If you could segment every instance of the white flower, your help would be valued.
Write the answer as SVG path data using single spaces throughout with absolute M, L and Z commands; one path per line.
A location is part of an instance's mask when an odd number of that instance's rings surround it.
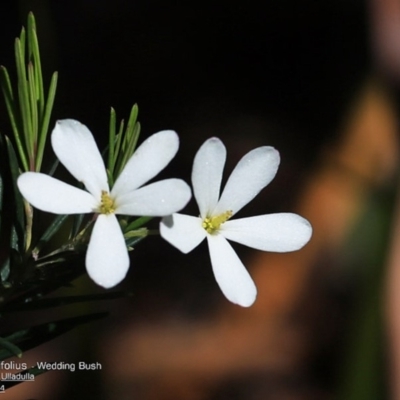
M 35 207 L 41 210 L 57 214 L 99 213 L 94 225 L 86 255 L 86 265 L 89 276 L 98 284 L 106 288 L 116 285 L 125 277 L 129 267 L 129 257 L 123 234 L 115 214 L 138 216 L 165 216 L 184 208 L 191 196 L 191 191 L 186 183 L 178 179 L 168 179 L 142 186 L 166 167 L 176 153 L 179 145 L 178 135 L 173 131 L 163 131 L 151 136 L 138 147 L 117 179 L 110 192 L 105 166 L 92 134 L 86 126 L 74 120 L 58 120 L 52 133 L 51 142 L 55 153 L 61 162 L 74 177 L 85 185 L 87 191 L 72 186 L 42 173 L 28 172 L 22 174 L 18 179 L 18 187 L 25 199 Z
M 231 240 L 253 248 L 266 251 L 283 252 L 298 250 L 308 242 L 312 233 L 312 228 L 308 221 L 298 215 L 290 213 L 279 213 L 232 220 L 230 218 L 254 198 L 275 176 L 280 160 L 278 151 L 271 147 L 259 147 L 246 154 L 239 162 L 229 178 L 220 197 L 221 182 L 226 156 L 225 145 L 217 138 L 211 138 L 202 145 L 195 156 L 192 173 L 192 180 L 194 195 L 200 210 L 200 216 L 196 217 L 180 214 L 174 214 L 163 219 L 160 224 L 161 236 L 184 253 L 191 251 L 207 238 L 212 266 L 215 278 L 225 296 L 232 302 L 245 307 L 250 306 L 255 300 L 257 291 L 254 283 L 244 266 L 227 240 Z

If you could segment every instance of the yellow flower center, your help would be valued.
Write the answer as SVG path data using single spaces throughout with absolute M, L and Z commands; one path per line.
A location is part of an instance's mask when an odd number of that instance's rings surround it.
M 202 225 L 202 226 L 208 233 L 212 234 L 216 232 L 224 222 L 226 222 L 233 214 L 232 210 L 231 210 L 226 211 L 226 212 L 216 216 L 211 217 L 207 217 L 203 220 Z
M 102 214 L 107 214 L 105 215 L 111 214 L 115 212 L 115 204 L 109 193 L 106 191 L 102 191 L 101 198 L 101 203 L 98 212 Z

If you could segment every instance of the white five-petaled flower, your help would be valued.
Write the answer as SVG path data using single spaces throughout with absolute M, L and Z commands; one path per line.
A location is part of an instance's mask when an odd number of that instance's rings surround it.
M 283 252 L 298 250 L 308 242 L 312 233 L 312 228 L 308 221 L 296 214 L 288 213 L 279 213 L 232 220 L 230 218 L 254 198 L 275 176 L 280 160 L 278 151 L 271 147 L 259 147 L 246 154 L 239 162 L 231 174 L 221 195 L 220 188 L 226 156 L 225 145 L 217 138 L 210 138 L 202 145 L 195 156 L 192 173 L 192 182 L 194 195 L 200 209 L 200 217 L 195 217 L 177 213 L 162 219 L 160 226 L 161 236 L 184 253 L 191 251 L 207 238 L 212 266 L 216 280 L 225 296 L 232 302 L 245 307 L 250 306 L 255 301 L 257 290 L 253 281 L 227 239 L 257 249 L 266 251 Z
M 70 214 L 93 213 L 99 214 L 94 224 L 86 255 L 86 266 L 89 276 L 98 284 L 106 288 L 114 286 L 124 278 L 129 268 L 129 257 L 123 234 L 115 214 L 138 216 L 165 216 L 178 211 L 186 205 L 191 196 L 190 187 L 181 179 L 168 179 L 142 186 L 165 168 L 177 152 L 179 144 L 178 135 L 173 131 L 162 131 L 151 136 L 138 147 L 117 179 L 110 192 L 105 166 L 92 134 L 86 126 L 75 120 L 62 120 L 57 122 L 51 136 L 52 147 L 59 160 L 76 179 L 84 184 L 87 191 L 72 186 L 42 173 L 28 172 L 22 174 L 18 179 L 19 190 L 28 202 L 38 209 L 57 214 Z

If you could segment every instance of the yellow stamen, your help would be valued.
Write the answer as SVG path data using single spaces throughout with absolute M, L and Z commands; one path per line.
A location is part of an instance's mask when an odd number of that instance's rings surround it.
M 109 215 L 107 214 L 111 214 L 115 212 L 115 206 L 114 201 L 111 197 L 107 191 L 102 191 L 101 198 L 101 203 L 99 209 L 99 213 Z
M 208 233 L 212 234 L 216 232 L 224 222 L 226 222 L 233 214 L 232 210 L 231 210 L 226 211 L 226 212 L 216 216 L 211 217 L 207 217 L 203 220 L 202 225 L 202 226 Z

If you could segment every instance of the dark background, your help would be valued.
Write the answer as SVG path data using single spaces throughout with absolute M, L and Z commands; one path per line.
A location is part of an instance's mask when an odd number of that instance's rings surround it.
M 58 70 L 60 75 L 58 96 L 54 115 L 58 118 L 71 117 L 82 120 L 98 135 L 106 133 L 109 106 L 115 107 L 119 116 L 127 116 L 133 102 L 139 103 L 144 136 L 165 128 L 177 129 L 184 143 L 195 139 L 191 134 L 197 127 L 252 117 L 261 117 L 277 128 L 266 130 L 264 136 L 269 144 L 295 148 L 304 161 L 313 155 L 316 147 L 334 132 L 348 102 L 369 70 L 368 41 L 366 6 L 364 1 L 271 0 L 256 6 L 254 2 L 207 3 L 200 4 L 177 2 L 112 0 L 80 1 L 5 1 L 0 5 L 1 63 L 9 67 L 13 65 L 13 39 L 19 32 L 28 11 L 34 11 L 37 20 L 44 67 L 47 72 Z M 242 132 L 243 137 L 253 132 Z

